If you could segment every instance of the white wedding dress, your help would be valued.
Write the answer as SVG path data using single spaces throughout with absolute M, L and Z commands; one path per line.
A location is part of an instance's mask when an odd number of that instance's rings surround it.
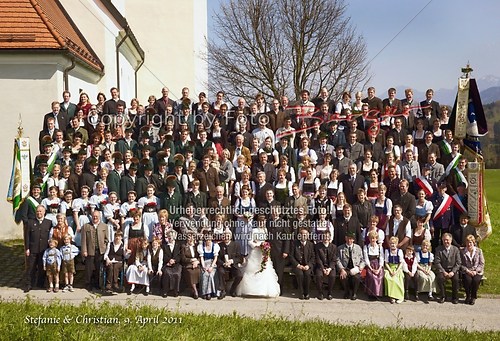
M 235 293 L 239 296 L 275 297 L 280 296 L 280 287 L 278 281 L 278 277 L 274 269 L 271 259 L 269 258 L 266 264 L 266 268 L 261 272 L 259 272 L 261 268 L 262 254 L 260 246 L 267 238 L 267 229 L 263 228 L 254 228 L 251 235 L 251 239 L 248 243 L 251 249 L 249 256 L 243 270 L 243 278 L 238 287 Z

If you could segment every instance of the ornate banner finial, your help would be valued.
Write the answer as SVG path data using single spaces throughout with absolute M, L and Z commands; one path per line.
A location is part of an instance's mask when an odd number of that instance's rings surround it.
M 22 119 L 21 114 L 19 113 L 18 130 L 18 136 L 19 138 L 23 136 Z
M 470 67 L 470 63 L 468 62 L 466 66 L 466 67 L 461 68 L 462 73 L 464 73 L 463 78 L 469 78 L 469 74 L 474 70 Z

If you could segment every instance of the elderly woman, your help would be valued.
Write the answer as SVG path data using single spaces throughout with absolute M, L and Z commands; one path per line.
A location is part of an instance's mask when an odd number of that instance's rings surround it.
M 482 250 L 476 245 L 476 238 L 472 235 L 468 235 L 466 238 L 466 247 L 461 250 L 461 271 L 463 275 L 463 284 L 466 294 L 465 304 L 474 305 L 477 298 L 477 293 L 481 279 L 482 279 L 484 271 L 484 264 L 485 262 Z
M 176 241 L 177 237 L 177 232 L 174 230 L 169 230 L 166 234 L 166 244 L 163 245 L 163 254 L 162 283 L 162 296 L 167 297 L 167 292 L 172 291 L 174 297 L 178 297 L 182 271 L 181 262 L 181 248 L 180 243 Z
M 186 242 L 183 246 L 181 252 L 181 262 L 183 269 L 183 276 L 185 279 L 187 285 L 191 290 L 192 296 L 194 299 L 198 299 L 198 293 L 197 286 L 199 282 L 200 276 L 200 266 L 199 255 L 196 244 L 196 236 L 194 232 L 189 232 L 186 236 Z
M 49 240 L 54 239 L 58 241 L 58 245 L 62 246 L 63 244 L 64 246 L 64 237 L 68 234 L 70 235 L 73 240 L 74 236 L 73 229 L 68 226 L 65 214 L 59 212 L 56 216 L 56 225 L 50 230 L 49 235 Z
M 200 257 L 201 271 L 200 285 L 201 295 L 207 300 L 216 295 L 216 291 L 215 278 L 217 267 L 217 260 L 220 249 L 219 245 L 213 242 L 213 238 L 211 232 L 207 232 L 204 234 L 204 238 L 203 242 L 198 245 L 198 252 Z

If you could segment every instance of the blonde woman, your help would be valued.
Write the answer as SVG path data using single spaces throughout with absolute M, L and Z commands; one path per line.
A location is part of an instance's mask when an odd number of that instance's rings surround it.
M 421 250 L 416 253 L 417 265 L 417 285 L 416 298 L 418 301 L 418 296 L 420 292 L 428 292 L 428 296 L 429 300 L 433 299 L 433 292 L 436 292 L 436 276 L 432 269 L 432 265 L 434 261 L 434 256 L 431 251 L 431 244 L 429 240 L 424 240 L 421 246 Z

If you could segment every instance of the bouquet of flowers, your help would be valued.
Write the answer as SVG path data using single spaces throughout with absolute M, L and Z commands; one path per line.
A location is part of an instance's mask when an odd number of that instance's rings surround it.
M 150 202 L 145 205 L 148 207 L 152 207 L 153 208 L 157 206 L 156 202 Z
M 248 220 L 249 220 L 253 217 L 253 213 L 249 211 L 245 211 L 243 214 L 243 217 Z
M 262 257 L 260 269 L 260 270 L 256 272 L 259 273 L 265 270 L 266 268 L 267 263 L 269 259 L 270 255 L 271 246 L 269 242 L 265 241 L 260 246 L 260 248 L 262 252 Z
M 107 205 L 108 201 L 105 199 L 103 199 L 100 203 L 101 207 L 103 207 Z

